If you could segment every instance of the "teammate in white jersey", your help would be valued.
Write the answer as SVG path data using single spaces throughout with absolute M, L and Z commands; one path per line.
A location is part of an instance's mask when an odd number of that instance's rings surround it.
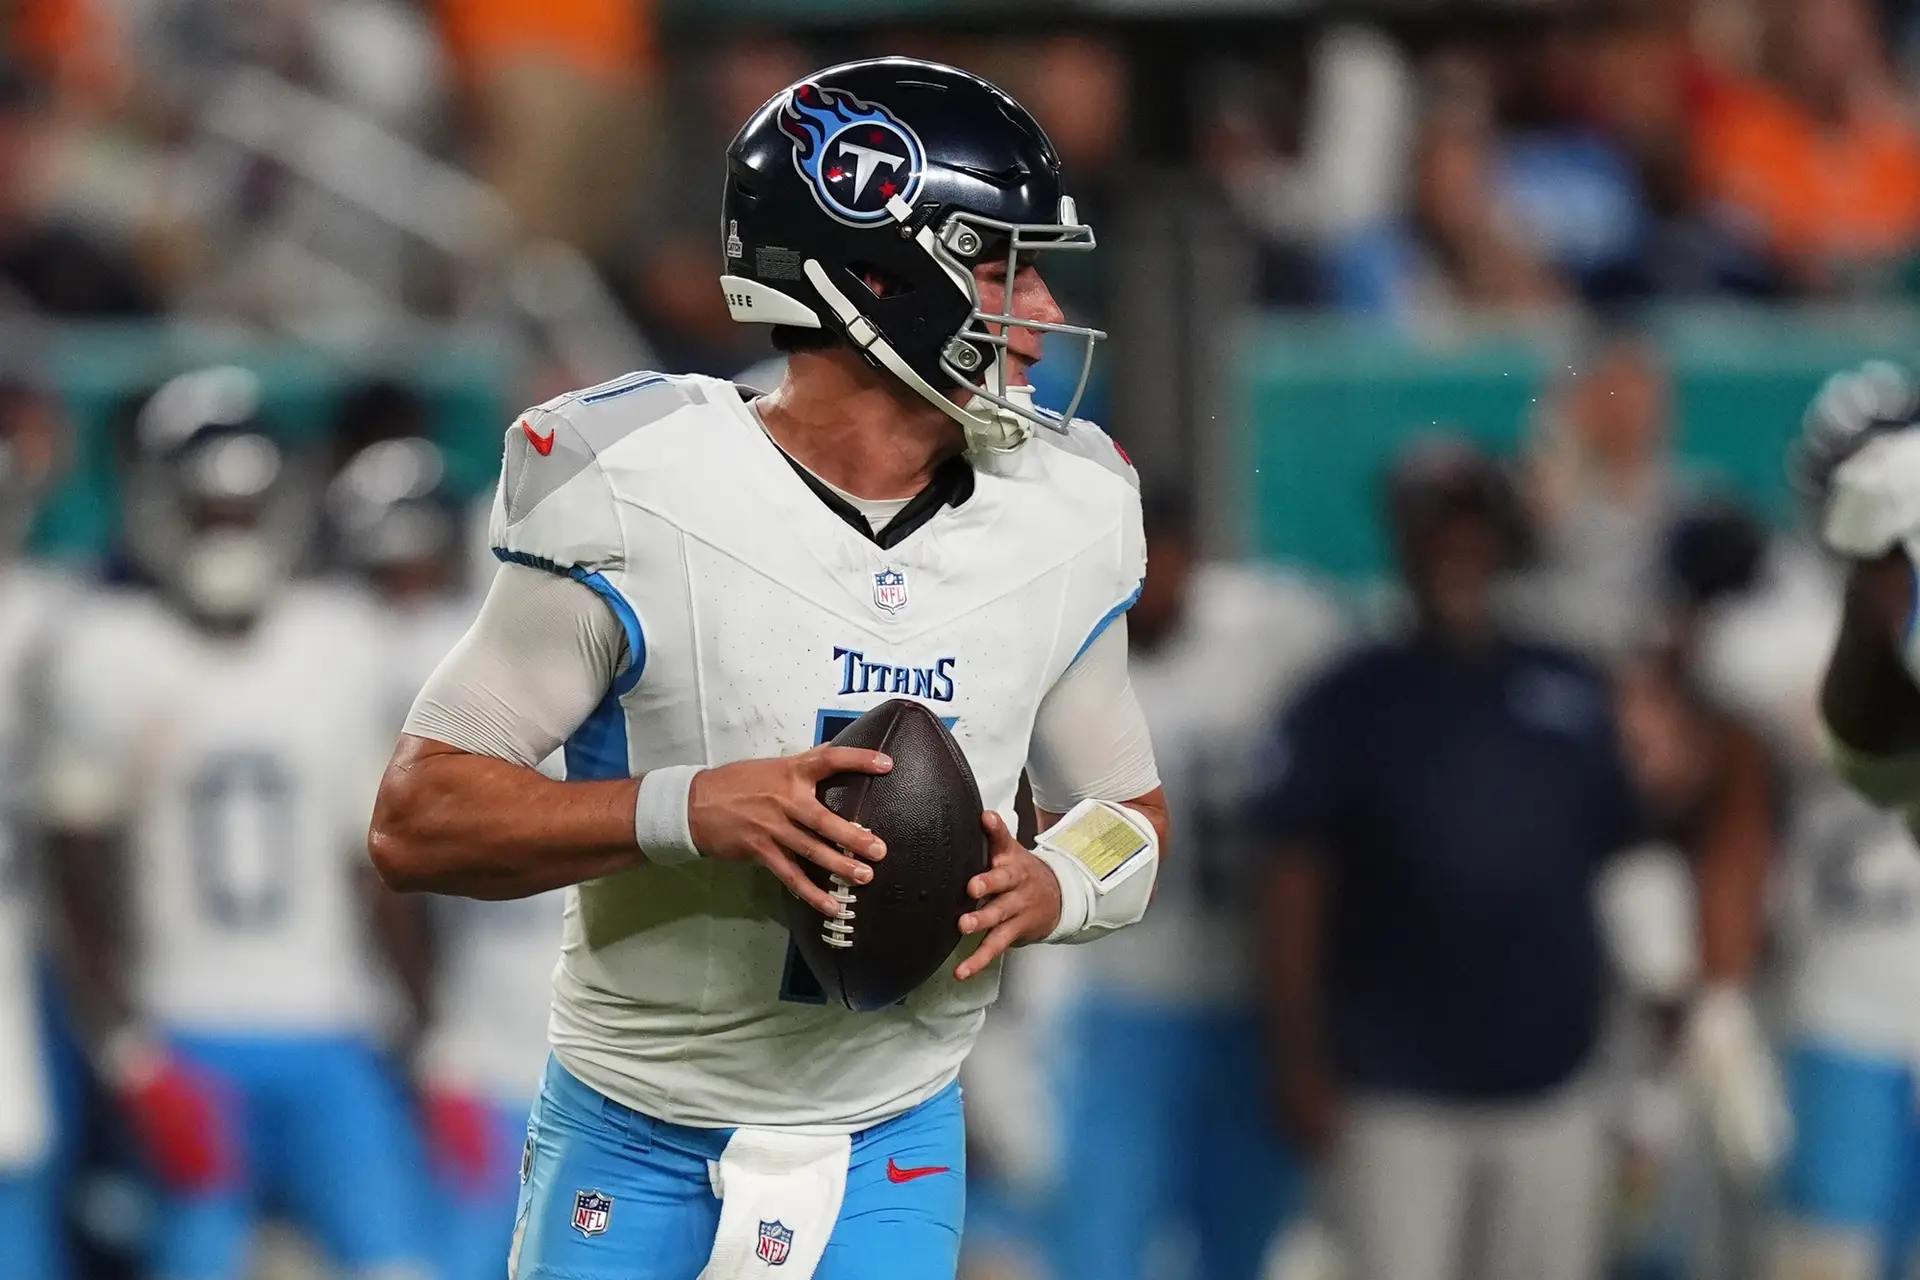
M 947 1280 L 955 1273 L 965 1160 L 956 1075 L 996 991 L 1000 955 L 1017 943 L 1087 940 L 1135 922 L 1150 896 L 1167 817 L 1146 729 L 1126 677 L 1124 615 L 1143 577 L 1143 533 L 1133 469 L 1097 428 L 1033 409 L 1025 378 L 1047 334 L 1093 342 L 1097 332 L 1065 324 L 1032 260 L 1040 251 L 1090 248 L 1047 139 L 1023 108 L 975 76 L 930 63 L 888 58 L 819 72 L 766 103 L 732 143 L 722 224 L 723 284 L 736 319 L 772 323 L 792 358 L 780 389 L 750 404 L 730 382 L 640 373 L 547 402 L 511 426 L 492 528 L 502 568 L 473 630 L 424 689 L 387 774 L 369 842 L 390 885 L 499 899 L 572 888 L 551 1021 L 553 1059 L 536 1106 L 510 1270 L 516 1277 L 727 1280 L 776 1266 L 795 1280 Z M 893 1009 L 860 1015 L 826 1005 L 791 947 L 781 901 L 789 891 L 857 930 L 860 891 L 885 849 L 814 799 L 823 776 L 891 767 L 878 753 L 816 745 L 886 697 L 915 697 L 949 720 L 981 786 L 994 867 L 976 880 L 957 961 Z M 1009 835 L 1015 788 L 1026 767 L 1047 833 L 1031 853 Z M 1104 878 L 1069 851 L 1096 829 L 1131 852 Z M 800 873 L 804 859 L 842 878 L 846 908 Z M 564 742 L 569 782 L 553 783 L 531 767 Z
M 437 1199 L 432 1243 L 440 1280 L 497 1280 L 508 1247 L 527 1117 L 546 1059 L 546 1021 L 564 897 L 554 893 L 497 903 L 445 896 L 432 899 L 426 922 L 432 975 L 430 1018 L 417 1055 L 416 1074 Z M 328 489 L 328 516 L 342 560 L 366 579 L 380 613 L 385 651 L 379 674 L 397 733 L 414 696 L 471 623 L 479 602 L 460 588 L 466 552 L 460 506 L 448 483 L 446 459 L 436 444 L 415 434 L 372 441 L 349 458 Z M 404 393 L 388 386 L 377 393 L 390 409 Z
M 21 562 L 20 554 L 33 516 L 53 476 L 60 443 L 55 415 L 34 389 L 0 381 L 0 1242 L 0 1280 L 56 1280 L 68 1271 L 60 1239 L 60 1209 L 54 1156 L 56 1124 L 40 1006 L 38 909 L 41 879 L 35 874 L 29 783 L 42 717 L 46 665 L 73 597 L 60 581 Z
M 1252 761 L 1282 701 L 1332 653 L 1344 630 L 1333 604 L 1303 581 L 1251 566 L 1195 561 L 1191 521 L 1182 503 L 1153 500 L 1145 513 L 1150 568 L 1141 600 L 1132 613 L 1132 681 L 1152 732 L 1162 776 L 1171 781 L 1173 829 L 1184 856 L 1160 883 L 1152 916 L 1122 938 L 1086 953 L 1079 967 L 1085 991 L 1073 1018 L 1062 1167 L 1069 1175 L 1055 1212 L 1056 1274 L 1123 1279 L 1144 1274 L 1152 1242 L 1171 1227 L 1190 1227 L 1198 1245 L 1195 1274 L 1215 1280 L 1254 1280 L 1274 1234 L 1300 1204 L 1304 1172 L 1262 1122 L 1267 1081 L 1251 971 L 1254 944 L 1248 912 L 1252 864 L 1240 817 L 1254 784 Z
M 1814 994 L 1822 1017 L 1845 1036 L 1848 1052 L 1825 1052 L 1805 1063 L 1793 1090 L 1802 1148 L 1787 1179 L 1789 1205 L 1808 1228 L 1801 1273 L 1863 1278 L 1900 1273 L 1914 1250 L 1913 1170 L 1920 1165 L 1920 1013 L 1911 976 L 1919 956 L 1912 841 L 1856 806 L 1833 800 L 1809 813 L 1810 847 L 1832 852 L 1815 871 L 1816 904 L 1845 914 L 1850 925 L 1815 956 L 1834 972 Z M 1915 566 L 1920 560 L 1920 390 L 1906 371 L 1876 361 L 1832 377 L 1809 409 L 1795 464 L 1796 476 L 1817 507 L 1821 540 L 1848 565 L 1845 593 L 1820 695 L 1821 713 L 1841 775 L 1866 799 L 1894 810 L 1911 828 L 1920 815 L 1920 630 L 1916 628 Z
M 374 1041 L 368 929 L 373 886 L 354 854 L 379 773 L 371 743 L 385 727 L 375 683 L 366 678 L 381 656 L 372 617 L 355 593 L 288 584 L 293 558 L 311 518 L 295 460 L 258 418 L 259 386 L 244 370 L 214 369 L 180 376 L 153 394 L 132 427 L 128 547 L 158 582 L 154 593 L 118 592 L 93 604 L 57 655 L 45 799 L 62 899 L 67 966 L 105 1078 L 118 1093 L 162 1188 L 154 1269 L 171 1280 L 223 1280 L 245 1274 L 253 1217 L 262 1198 L 283 1206 L 350 1275 L 414 1275 L 421 1266 L 407 1115 Z

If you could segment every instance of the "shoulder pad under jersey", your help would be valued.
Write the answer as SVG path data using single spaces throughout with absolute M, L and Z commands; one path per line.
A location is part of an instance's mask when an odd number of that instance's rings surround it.
M 502 472 L 490 522 L 490 543 L 498 557 L 566 573 L 576 568 L 591 572 L 623 566 L 624 540 L 601 455 L 639 430 L 686 410 L 707 405 L 708 388 L 697 379 L 641 372 L 560 396 L 522 413 L 506 431 Z

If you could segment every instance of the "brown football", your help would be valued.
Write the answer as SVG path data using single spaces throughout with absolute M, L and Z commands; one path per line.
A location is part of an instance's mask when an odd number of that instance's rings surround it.
M 847 884 L 811 862 L 800 863 L 810 877 L 849 906 L 847 916 L 830 920 L 799 899 L 788 896 L 788 923 L 796 947 L 829 1001 L 863 1013 L 897 1004 L 941 968 L 960 942 L 958 919 L 975 905 L 965 886 L 989 867 L 988 841 L 981 824 L 984 805 L 965 754 L 942 722 L 923 703 L 894 698 L 861 715 L 832 739 L 832 744 L 883 751 L 893 759 L 893 769 L 885 775 L 836 774 L 819 783 L 818 798 L 830 810 L 873 831 L 886 843 L 887 855 L 874 865 L 874 879 L 866 885 Z

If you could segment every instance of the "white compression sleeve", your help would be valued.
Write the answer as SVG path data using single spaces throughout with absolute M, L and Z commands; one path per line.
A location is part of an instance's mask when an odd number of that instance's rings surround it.
M 1126 624 L 1123 616 L 1105 630 L 1044 696 L 1037 713 L 1028 767 L 1036 808 L 1062 815 L 1083 799 L 1128 800 L 1151 791 L 1160 784 L 1145 717 L 1132 688 L 1128 672 Z
M 432 674 L 411 709 L 403 731 L 445 743 L 468 753 L 506 759 L 530 768 L 538 766 L 588 718 L 628 659 L 625 631 L 609 607 L 588 586 L 542 570 L 511 563 L 501 566 L 472 627 Z

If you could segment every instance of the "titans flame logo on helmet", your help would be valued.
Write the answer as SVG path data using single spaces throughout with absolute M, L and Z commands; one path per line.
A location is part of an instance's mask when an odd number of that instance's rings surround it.
M 794 142 L 794 167 L 808 182 L 817 202 L 831 217 L 854 226 L 872 226 L 888 220 L 887 205 L 895 195 L 911 205 L 919 193 L 925 169 L 925 153 L 918 136 L 883 107 L 808 81 L 794 87 L 780 116 L 780 128 Z

